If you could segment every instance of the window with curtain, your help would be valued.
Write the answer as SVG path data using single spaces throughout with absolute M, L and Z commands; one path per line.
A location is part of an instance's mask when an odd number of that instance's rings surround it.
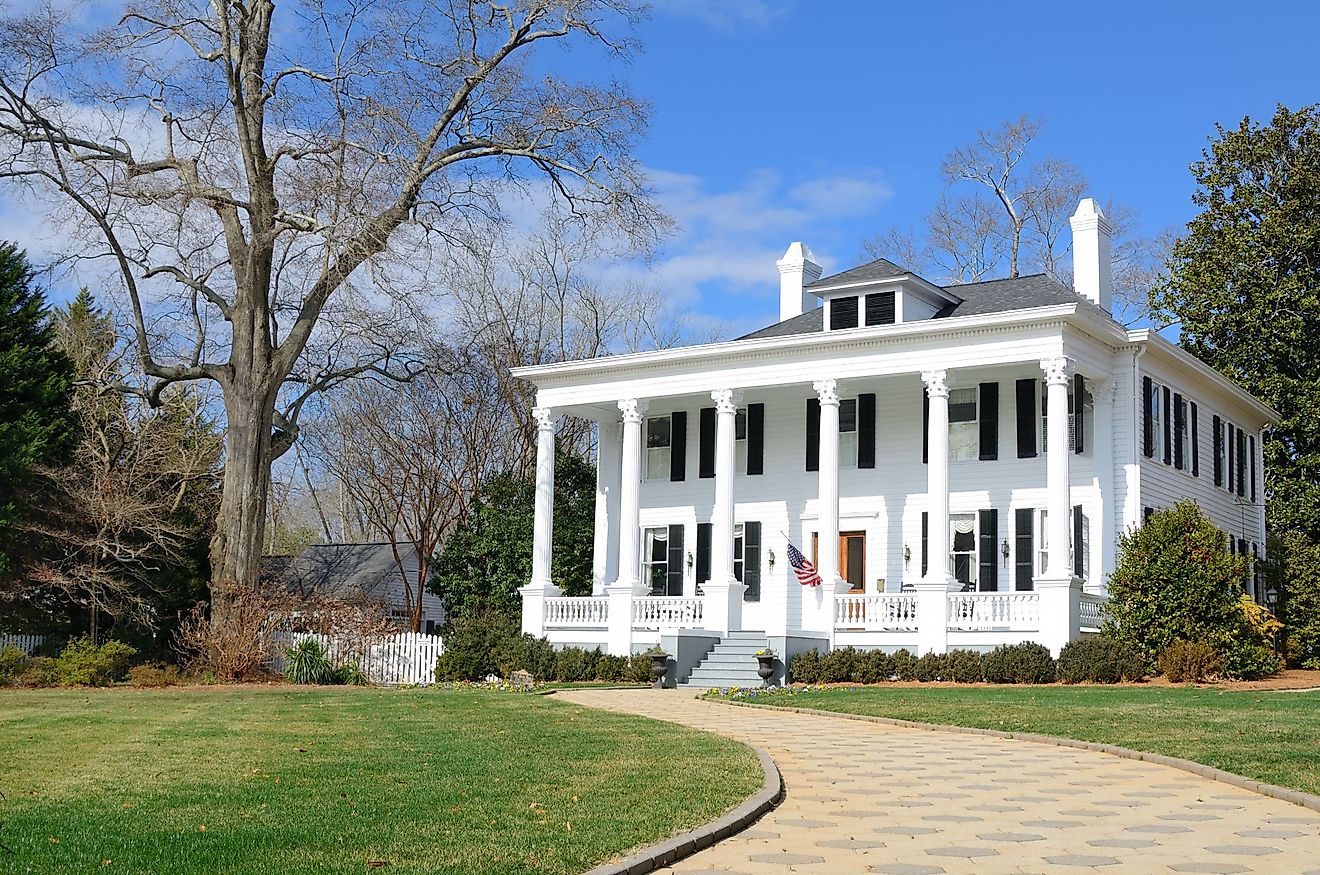
M 954 578 L 966 586 L 974 586 L 977 578 L 976 537 L 976 514 L 952 514 L 950 518 L 950 571 Z
M 743 582 L 744 578 L 744 525 L 740 523 L 734 525 L 733 559 L 734 575 L 735 579 L 739 582 Z
M 643 578 L 649 586 L 651 596 L 664 596 L 667 592 L 668 558 L 668 527 L 645 528 L 643 547 Z

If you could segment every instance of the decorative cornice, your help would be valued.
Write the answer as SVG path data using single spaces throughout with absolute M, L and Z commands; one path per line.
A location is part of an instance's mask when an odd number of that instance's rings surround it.
M 640 423 L 645 412 L 647 405 L 645 401 L 633 398 L 618 400 L 617 405 L 622 414 L 622 418 L 625 423 Z
M 813 384 L 813 388 L 817 394 L 820 405 L 838 406 L 840 402 L 837 381 L 833 379 L 817 380 Z
M 948 370 L 935 370 L 921 372 L 921 378 L 926 387 L 927 392 L 930 397 L 948 398 L 949 388 L 947 384 Z
M 1047 385 L 1067 385 L 1072 371 L 1072 360 L 1064 355 L 1040 360 L 1040 366 L 1045 375 L 1045 381 Z
M 537 407 L 532 409 L 532 415 L 536 423 L 538 431 L 553 431 L 556 426 L 557 417 L 551 408 L 547 407 Z
M 717 414 L 722 414 L 731 415 L 736 414 L 738 402 L 740 399 L 740 393 L 732 389 L 719 389 L 711 392 L 711 399 L 715 401 Z

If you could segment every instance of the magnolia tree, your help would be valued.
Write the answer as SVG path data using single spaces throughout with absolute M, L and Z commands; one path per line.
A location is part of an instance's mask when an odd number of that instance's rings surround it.
M 455 3 L 409 0 L 372 4 L 301 1 L 277 8 L 268 0 L 234 3 L 158 0 L 130 5 L 116 23 L 100 29 L 47 8 L 0 25 L 0 178 L 30 193 L 72 237 L 75 257 L 112 265 L 130 308 L 138 368 L 151 380 L 145 388 L 123 387 L 157 403 L 171 383 L 208 380 L 219 387 L 226 415 L 224 491 L 211 550 L 213 580 L 239 590 L 256 584 L 271 466 L 297 439 L 301 409 L 317 394 L 352 378 L 409 379 L 419 370 L 408 331 L 380 326 L 407 326 L 424 304 L 426 255 L 498 216 L 501 194 L 540 175 L 575 212 L 602 215 L 642 243 L 664 223 L 648 199 L 630 150 L 645 122 L 646 108 L 618 85 L 567 81 L 556 74 L 550 47 L 591 48 L 622 58 L 633 49 L 626 35 L 639 12 L 626 0 L 531 0 Z

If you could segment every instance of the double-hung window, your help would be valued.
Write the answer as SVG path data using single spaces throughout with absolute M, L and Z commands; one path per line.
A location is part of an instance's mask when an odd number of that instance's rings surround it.
M 663 596 L 667 594 L 668 580 L 668 549 L 669 531 L 667 525 L 662 527 L 646 528 L 643 533 L 643 566 L 644 578 L 652 596 Z
M 855 399 L 841 399 L 839 409 L 839 450 L 838 455 L 840 468 L 853 468 L 857 467 L 858 449 L 858 427 L 857 403 Z
M 654 417 L 646 419 L 646 479 L 670 479 L 671 468 L 672 418 L 668 415 L 661 417 Z
M 744 524 L 739 523 L 734 525 L 733 562 L 733 571 L 735 579 L 740 583 L 744 581 L 744 557 L 745 551 Z
M 738 408 L 735 419 L 735 467 L 736 473 L 743 474 L 747 473 L 747 436 L 748 432 L 747 425 L 747 415 L 746 408 Z
M 1068 397 L 1068 418 L 1069 452 L 1076 452 L 1076 429 L 1077 417 L 1075 411 L 1075 406 L 1078 402 L 1070 383 Z M 1040 443 L 1042 455 L 1048 451 L 1048 410 L 1047 387 L 1042 381 L 1040 394 L 1041 404 L 1041 436 Z
M 978 388 L 950 389 L 948 408 L 949 426 L 949 456 L 951 460 L 975 460 L 979 458 L 980 449 L 977 413 Z
M 978 568 L 976 551 L 977 549 L 976 514 L 967 513 L 950 515 L 950 571 L 954 578 L 964 584 L 964 588 L 975 588 Z

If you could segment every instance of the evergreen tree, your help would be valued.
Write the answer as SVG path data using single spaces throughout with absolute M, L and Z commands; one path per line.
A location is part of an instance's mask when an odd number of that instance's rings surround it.
M 33 286 L 34 274 L 23 252 L 10 243 L 0 244 L 0 577 L 16 572 L 23 540 L 15 531 L 17 524 L 33 512 L 30 493 L 40 466 L 59 463 L 66 459 L 76 439 L 75 418 L 70 407 L 73 378 L 73 365 L 55 343 L 55 333 L 43 292 Z
M 1293 111 L 1279 105 L 1270 124 L 1264 126 L 1246 117 L 1235 130 L 1220 126 L 1201 160 L 1191 166 L 1198 188 L 1192 200 L 1202 210 L 1173 248 L 1168 278 L 1151 293 L 1155 311 L 1178 322 L 1183 346 L 1280 412 L 1281 420 L 1265 439 L 1267 515 L 1275 532 L 1298 531 L 1320 542 L 1320 104 Z

